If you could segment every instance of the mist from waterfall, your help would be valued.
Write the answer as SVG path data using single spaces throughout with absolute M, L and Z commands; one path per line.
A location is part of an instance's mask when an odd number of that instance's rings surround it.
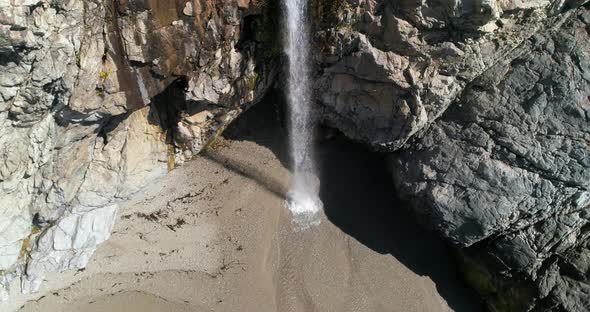
M 315 163 L 313 157 L 313 131 L 315 124 L 312 114 L 311 105 L 311 94 L 310 45 L 307 14 L 307 0 L 283 0 L 286 13 L 285 30 L 285 47 L 288 58 L 288 85 L 287 98 L 289 110 L 289 130 L 290 148 L 293 164 L 293 178 L 290 191 L 287 196 L 287 206 L 290 210 L 296 223 L 305 228 L 311 225 L 319 223 L 319 213 L 322 208 L 322 203 L 318 196 L 319 190 L 319 181 L 316 174 Z

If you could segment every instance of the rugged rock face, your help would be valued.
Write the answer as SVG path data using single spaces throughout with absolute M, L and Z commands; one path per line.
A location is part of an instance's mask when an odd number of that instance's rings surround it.
M 589 11 L 582 1 L 433 1 L 411 2 L 372 1 L 338 1 L 343 10 L 320 1 L 315 14 L 332 23 L 317 33 L 318 43 L 328 42 L 321 47 L 319 82 L 316 92 L 323 119 L 352 138 L 366 142 L 379 150 L 397 151 L 392 158 L 393 173 L 399 195 L 407 199 L 425 222 L 459 250 L 466 277 L 486 299 L 494 311 L 556 310 L 583 311 L 590 309 L 588 242 L 590 234 L 590 40 Z
M 321 118 L 350 137 L 390 153 L 398 193 L 409 201 L 423 220 L 457 249 L 468 279 L 496 311 L 547 310 L 587 311 L 590 307 L 590 224 L 590 101 L 590 10 L 585 0 L 536 0 L 532 1 L 444 0 L 404 1 L 372 0 L 313 0 L 312 5 L 317 53 L 316 97 Z M 21 291 L 37 290 L 44 272 L 83 268 L 97 245 L 108 238 L 116 215 L 117 203 L 200 151 L 242 111 L 257 102 L 273 82 L 278 66 L 277 1 L 244 0 L 122 0 L 118 1 L 34 0 L 0 0 L 0 215 L 0 299 L 4 297 L 12 278 L 22 276 Z
M 439 117 L 468 84 L 500 60 L 515 57 L 511 51 L 535 33 L 552 25 L 561 17 L 561 12 L 579 4 L 574 2 L 552 1 L 402 1 L 341 0 L 337 1 L 318 1 L 315 13 L 317 19 L 321 20 L 316 38 L 321 51 L 317 54 L 321 69 L 316 94 L 322 106 L 324 119 L 352 138 L 367 142 L 379 150 L 392 151 L 401 148 L 408 139 L 426 128 Z
M 565 20 L 533 36 L 512 52 L 516 57 L 501 61 L 469 84 L 448 110 L 431 127 L 420 142 L 394 159 L 394 170 L 399 191 L 407 196 L 430 223 L 455 245 L 475 249 L 493 258 L 488 260 L 506 276 L 515 276 L 538 283 L 537 295 L 547 299 L 539 304 L 571 311 L 582 311 L 589 307 L 588 294 L 588 260 L 581 256 L 588 253 L 587 245 L 590 234 L 590 159 L 589 154 L 590 132 L 590 37 L 588 31 L 590 11 L 583 9 L 564 15 Z M 569 265 L 570 260 L 578 265 Z
M 0 298 L 4 298 L 11 279 L 25 272 L 21 285 L 24 292 L 36 290 L 45 272 L 84 267 L 97 245 L 108 238 L 117 211 L 117 203 L 203 148 L 211 139 L 244 109 L 256 102 L 269 86 L 275 71 L 274 61 L 259 56 L 269 54 L 272 37 L 257 38 L 251 34 L 268 21 L 261 13 L 271 9 L 268 5 L 257 5 L 255 1 L 150 1 L 2 0 L 0 5 L 0 203 Z M 173 95 L 164 100 L 159 94 Z

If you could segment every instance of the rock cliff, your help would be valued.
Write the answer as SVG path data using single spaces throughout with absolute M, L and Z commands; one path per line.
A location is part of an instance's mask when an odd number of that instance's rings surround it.
M 324 120 L 354 139 L 366 142 L 379 150 L 392 152 L 391 164 L 398 195 L 407 200 L 426 225 L 434 229 L 458 250 L 458 257 L 467 279 L 484 297 L 493 311 L 524 311 L 528 310 L 585 311 L 590 308 L 589 294 L 590 178 L 590 10 L 579 1 L 338 1 L 340 8 L 319 5 L 316 15 L 332 24 L 317 32 L 316 40 L 323 44 L 318 59 L 322 69 L 318 78 L 317 97 Z
M 466 277 L 495 311 L 587 311 L 590 307 L 590 149 L 590 10 L 586 0 L 433 0 L 411 1 L 367 0 L 315 0 L 311 2 L 315 45 L 315 98 L 320 119 L 352 138 L 389 154 L 397 194 L 407 200 L 418 216 L 455 248 Z M 240 113 L 260 100 L 277 76 L 281 63 L 278 1 L 232 0 L 122 0 L 118 1 L 36 0 L 0 0 L 0 272 L 0 298 L 6 297 L 11 279 L 22 277 L 21 291 L 36 291 L 45 272 L 83 268 L 99 243 L 108 239 L 117 211 L 117 204 L 203 149 Z
M 583 9 L 565 14 L 562 20 L 545 30 L 535 34 L 517 47 L 510 58 L 501 60 L 467 85 L 462 93 L 425 134 L 420 142 L 395 157 L 392 165 L 398 191 L 409 199 L 420 213 L 449 241 L 462 248 L 467 247 L 468 255 L 475 253 L 479 263 L 484 263 L 494 272 L 501 272 L 501 277 L 492 277 L 469 267 L 471 279 L 491 279 L 493 284 L 504 283 L 500 278 L 509 278 L 526 284 L 535 283 L 534 287 L 526 290 L 527 296 L 545 298 L 539 304 L 539 309 L 560 309 L 568 311 L 583 311 L 590 307 L 588 299 L 588 239 L 590 235 L 590 123 L 590 37 L 588 31 L 590 11 Z M 521 308 L 521 299 L 504 290 L 490 290 L 485 288 L 481 290 L 497 305 L 503 305 L 507 311 Z
M 0 212 L 0 285 L 7 286 L 11 279 L 24 273 L 21 286 L 23 292 L 36 291 L 45 272 L 83 268 L 99 243 L 108 239 L 117 212 L 117 203 L 199 151 L 244 109 L 256 102 L 270 85 L 276 70 L 275 61 L 271 59 L 274 36 L 256 36 L 260 27 L 274 23 L 267 11 L 273 6 L 252 1 L 152 1 L 2 0 L 0 4 Z M 0 287 L 0 298 L 6 298 L 7 289 Z

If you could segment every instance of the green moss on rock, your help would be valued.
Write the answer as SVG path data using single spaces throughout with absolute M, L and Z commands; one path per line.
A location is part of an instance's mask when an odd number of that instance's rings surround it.
M 534 291 L 527 283 L 523 283 L 514 278 L 508 278 L 497 273 L 492 270 L 485 259 L 471 255 L 467 252 L 460 250 L 456 252 L 459 269 L 464 279 L 483 299 L 486 303 L 489 310 L 495 312 L 502 312 L 525 311 L 532 305 L 534 297 Z

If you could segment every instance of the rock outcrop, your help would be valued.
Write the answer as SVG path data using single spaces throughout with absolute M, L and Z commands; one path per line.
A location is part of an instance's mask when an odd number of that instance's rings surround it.
M 530 292 L 544 299 L 538 307 L 582 311 L 590 307 L 588 269 L 590 262 L 582 256 L 589 252 L 587 246 L 590 235 L 590 37 L 588 30 L 590 11 L 582 9 L 565 15 L 565 20 L 533 36 L 513 51 L 514 58 L 502 60 L 469 84 L 452 105 L 430 128 L 419 143 L 400 154 L 394 161 L 394 173 L 399 192 L 408 198 L 422 215 L 445 237 L 457 246 L 477 251 L 478 256 L 488 255 L 479 260 L 506 276 L 537 284 Z M 523 300 L 507 294 L 488 294 L 497 306 L 501 300 Z
M 435 0 L 413 1 L 362 0 L 311 0 L 317 69 L 315 88 L 318 112 L 323 121 L 355 140 L 365 142 L 377 150 L 390 153 L 397 193 L 408 201 L 422 220 L 455 247 L 468 279 L 496 311 L 587 311 L 590 307 L 590 146 L 590 10 L 586 0 Z M 273 83 L 280 64 L 277 2 L 248 0 L 122 0 L 118 1 L 36 0 L 0 0 L 0 261 L 0 299 L 5 298 L 12 279 L 21 277 L 21 291 L 36 291 L 45 272 L 83 268 L 99 243 L 108 239 L 117 211 L 117 204 L 205 148 L 241 112 L 257 102 Z
M 243 110 L 260 99 L 272 81 L 276 66 L 271 58 L 273 37 L 257 38 L 254 33 L 271 22 L 264 12 L 273 8 L 253 1 L 147 1 L 1 0 L 0 5 L 0 193 L 0 298 L 6 298 L 10 279 L 23 275 L 21 286 L 23 292 L 36 291 L 45 271 L 59 271 L 84 267 L 97 245 L 108 238 L 117 212 L 117 203 L 199 151 Z
M 318 24 L 321 30 L 316 33 L 318 62 L 321 68 L 316 91 L 324 119 L 353 139 L 364 141 L 382 151 L 394 151 L 399 149 L 413 136 L 431 125 L 461 93 L 468 84 L 500 60 L 514 57 L 513 50 L 534 34 L 557 22 L 563 12 L 576 4 L 559 1 L 446 1 L 400 2 L 367 0 L 317 1 L 315 8 L 316 20 L 328 21 L 328 25 Z
M 432 1 L 410 2 L 372 1 L 339 1 L 340 9 L 324 3 L 317 6 L 316 15 L 332 23 L 317 32 L 321 68 L 316 93 L 323 119 L 351 138 L 365 142 L 379 150 L 392 152 L 392 169 L 398 194 L 409 202 L 421 219 L 457 249 L 467 279 L 485 297 L 492 311 L 525 311 L 529 310 L 584 311 L 590 310 L 588 244 L 590 233 L 590 10 L 580 1 Z

